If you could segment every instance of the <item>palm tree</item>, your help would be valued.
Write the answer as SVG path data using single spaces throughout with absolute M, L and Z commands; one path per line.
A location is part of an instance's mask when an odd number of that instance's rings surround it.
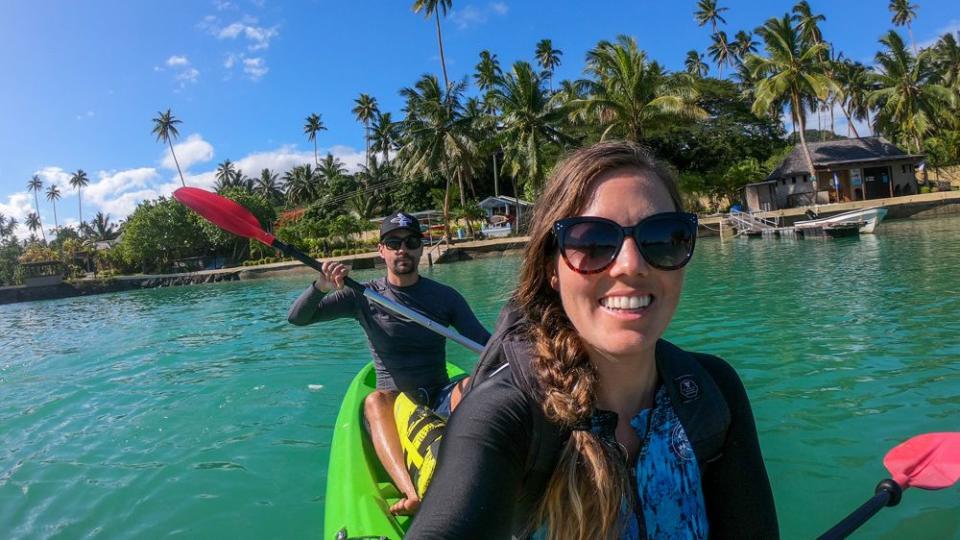
M 414 0 L 412 10 L 416 13 L 423 12 L 425 18 L 429 18 L 432 14 L 435 16 L 436 29 L 445 91 L 449 91 L 450 83 L 447 74 L 441 29 L 440 24 L 440 10 L 445 17 L 447 12 L 452 7 L 452 0 Z
M 596 47 L 587 53 L 587 73 L 593 75 L 594 79 L 582 82 L 588 97 L 572 101 L 571 105 L 580 108 L 584 115 L 593 116 L 604 129 L 601 138 L 605 139 L 612 135 L 641 143 L 652 133 L 666 128 L 676 121 L 705 119 L 708 114 L 696 104 L 698 94 L 694 87 L 694 80 L 689 74 L 681 73 L 669 77 L 658 63 L 648 61 L 645 53 L 640 51 L 633 37 L 620 35 L 615 43 L 600 41 Z
M 332 155 L 332 153 L 328 153 L 317 169 L 315 174 L 318 178 L 323 180 L 328 185 L 344 176 L 347 170 L 340 159 Z
M 27 216 L 25 224 L 31 232 L 35 233 L 37 229 L 40 229 L 43 234 L 43 230 L 39 215 L 39 214 L 35 212 L 30 212 Z M 46 242 L 45 235 L 44 236 L 44 242 Z
M 29 179 L 27 186 L 29 191 L 32 191 L 34 194 L 35 200 L 36 216 L 39 221 L 39 213 L 38 192 L 42 189 L 43 185 L 42 181 L 38 175 L 33 175 L 30 181 Z M 46 242 L 45 234 L 41 224 L 40 229 L 44 242 Z
M 801 34 L 801 38 L 806 45 L 818 44 L 823 42 L 823 37 L 818 24 L 827 20 L 823 14 L 817 15 L 812 14 L 812 9 L 807 0 L 800 0 L 792 9 L 793 14 L 792 18 L 798 25 Z
M 726 24 L 726 20 L 721 16 L 721 12 L 728 11 L 728 8 L 718 7 L 718 0 L 699 0 L 697 4 L 697 9 L 694 14 L 698 25 L 702 27 L 709 22 L 712 26 L 712 32 L 716 34 L 717 28 L 717 21 Z
M 269 202 L 274 203 L 283 198 L 283 193 L 278 183 L 278 175 L 272 172 L 267 168 L 263 168 L 257 180 L 254 191 Z
M 56 185 L 50 185 L 46 191 L 46 196 L 47 200 L 52 202 L 54 214 L 55 222 L 55 230 L 58 230 L 59 228 L 56 209 L 56 201 L 61 198 L 61 193 L 59 189 Z
M 742 30 L 737 32 L 734 42 L 730 46 L 731 51 L 738 62 L 738 63 L 742 63 L 746 56 L 757 51 L 758 43 L 753 40 L 752 33 Z
M 365 93 L 361 93 L 355 101 L 356 105 L 352 110 L 359 122 L 363 123 L 365 136 L 365 166 L 369 167 L 369 161 L 370 147 L 369 125 L 370 121 L 375 118 L 379 112 L 376 99 Z
M 562 56 L 562 51 L 558 49 L 554 49 L 550 39 L 543 39 L 537 43 L 535 53 L 538 64 L 545 70 L 549 84 L 549 89 L 552 94 L 552 77 L 555 68 L 561 64 L 560 56 Z
M 13 217 L 7 219 L 6 227 L 4 231 L 4 236 L 12 236 L 16 228 L 19 223 L 17 219 Z
M 316 136 L 318 132 L 327 130 L 321 119 L 320 115 L 314 113 L 306 118 L 306 123 L 304 126 L 304 133 L 308 135 L 308 140 L 313 142 L 315 151 L 315 164 L 319 165 Z
M 82 194 L 81 190 L 89 184 L 89 180 L 86 173 L 82 169 L 78 169 L 76 173 L 69 180 L 71 186 L 78 190 L 78 209 L 80 222 L 83 223 L 82 212 Z
M 542 187 L 548 169 L 544 154 L 549 145 L 573 142 L 571 138 L 556 128 L 562 121 L 567 112 L 564 108 L 551 106 L 549 98 L 542 86 L 541 79 L 527 62 L 519 61 L 514 64 L 511 72 L 504 74 L 500 83 L 493 91 L 493 100 L 502 112 L 501 121 L 503 128 L 501 139 L 504 143 L 504 156 L 503 169 L 516 178 L 522 178 L 538 193 Z
M 732 64 L 731 60 L 733 56 L 726 32 L 720 31 L 715 33 L 711 36 L 712 44 L 708 47 L 707 52 L 718 68 L 718 78 L 722 78 L 723 64 Z
M 389 153 L 397 148 L 400 138 L 399 123 L 393 122 L 391 113 L 388 112 L 384 113 L 378 113 L 371 125 L 370 133 L 371 149 L 375 152 L 381 152 L 383 156 L 383 164 L 389 164 Z
M 290 204 L 295 206 L 315 200 L 318 195 L 318 188 L 316 180 L 317 175 L 308 164 L 294 167 L 285 173 L 284 178 L 287 199 Z
M 875 82 L 878 88 L 869 93 L 868 104 L 878 109 L 876 125 L 893 134 L 901 134 L 913 143 L 915 152 L 919 154 L 922 150 L 921 138 L 931 129 L 940 110 L 946 107 L 950 100 L 950 90 L 936 82 L 937 76 L 931 61 L 932 50 L 924 49 L 916 58 L 910 54 L 898 33 L 891 30 L 879 41 L 888 49 L 876 54 Z
M 220 192 L 234 185 L 236 170 L 234 165 L 231 160 L 227 159 L 218 165 L 215 177 L 217 181 L 215 188 L 216 192 Z
M 785 14 L 781 19 L 770 18 L 758 31 L 765 44 L 766 57 L 755 54 L 750 55 L 746 61 L 756 81 L 755 98 L 752 109 L 755 114 L 779 116 L 785 100 L 790 109 L 794 125 L 799 125 L 798 131 L 805 160 L 813 182 L 814 200 L 816 205 L 817 184 L 816 173 L 804 133 L 806 126 L 804 106 L 804 99 L 810 95 L 824 100 L 832 84 L 822 71 L 822 65 L 818 59 L 826 47 L 823 43 L 806 45 L 797 29 L 793 26 L 789 15 Z
M 185 181 L 173 148 L 172 143 L 179 135 L 178 130 L 175 125 L 183 122 L 173 116 L 169 107 L 166 112 L 158 112 L 158 117 L 152 119 L 154 123 L 154 127 L 152 133 L 156 135 L 156 140 L 166 142 L 169 147 L 181 180 L 181 184 L 185 187 Z
M 115 239 L 119 234 L 116 230 L 116 226 L 112 223 L 111 223 L 109 214 L 104 214 L 98 211 L 92 222 L 91 220 L 90 228 L 93 238 L 97 241 L 107 241 Z
M 473 75 L 480 90 L 484 91 L 488 90 L 497 84 L 502 74 L 502 72 L 497 55 L 491 53 L 487 50 L 480 51 L 480 60 L 475 68 L 477 72 Z
M 703 55 L 694 49 L 687 52 L 684 64 L 686 72 L 696 78 L 703 78 L 707 74 L 709 67 L 703 60 Z
M 938 73 L 941 83 L 952 91 L 956 102 L 960 105 L 960 46 L 956 37 L 951 33 L 947 33 L 940 38 L 934 48 L 933 57 L 934 65 Z
M 917 16 L 918 4 L 911 4 L 909 0 L 890 0 L 889 9 L 892 14 L 892 22 L 897 26 L 907 26 L 913 49 L 914 55 L 918 53 L 913 37 L 911 23 Z
M 835 84 L 834 93 L 837 102 L 848 121 L 848 134 L 852 132 L 854 137 L 861 138 L 853 121 L 868 119 L 869 111 L 866 98 L 870 87 L 869 75 L 866 68 L 862 64 L 840 58 L 832 62 L 831 73 Z
M 404 143 L 400 150 L 403 166 L 403 176 L 410 179 L 419 176 L 446 178 L 446 184 L 443 209 L 447 239 L 450 238 L 449 224 L 450 214 L 450 191 L 452 179 L 456 176 L 462 200 L 465 174 L 471 174 L 475 147 L 474 142 L 467 135 L 467 125 L 462 116 L 460 99 L 465 87 L 464 83 L 452 84 L 444 93 L 435 76 L 425 75 L 412 87 L 403 88 L 400 93 L 406 100 L 404 110 L 406 114 Z

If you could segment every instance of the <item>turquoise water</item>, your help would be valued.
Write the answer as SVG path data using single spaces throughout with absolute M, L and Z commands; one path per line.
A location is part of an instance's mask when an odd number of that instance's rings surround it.
M 326 469 L 331 429 L 345 386 L 368 357 L 362 332 L 349 320 L 298 329 L 285 322 L 286 309 L 311 278 L 306 274 L 290 278 L 153 290 L 0 307 L 0 529 L 7 538 L 153 538 L 172 535 L 184 538 L 270 538 L 317 537 L 322 523 Z M 682 346 L 724 356 L 738 369 L 752 398 L 785 538 L 808 538 L 820 533 L 866 499 L 885 474 L 881 458 L 888 449 L 914 434 L 960 429 L 960 217 L 940 220 L 884 223 L 879 234 L 855 239 L 788 241 L 702 239 L 689 270 L 683 300 L 668 336 Z M 884 509 L 860 531 L 858 538 L 960 538 L 960 488 L 936 492 L 908 490 L 900 507 Z M 425 274 L 459 288 L 490 327 L 514 280 L 519 258 L 507 257 L 440 266 Z M 453 360 L 472 365 L 473 355 L 453 343 L 447 347 Z M 381 271 L 364 271 L 358 278 L 377 276 Z

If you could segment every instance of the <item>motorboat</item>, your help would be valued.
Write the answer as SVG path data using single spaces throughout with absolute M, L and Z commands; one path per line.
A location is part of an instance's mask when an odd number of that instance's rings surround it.
M 848 229 L 852 223 L 858 225 L 858 232 L 867 234 L 874 233 L 876 228 L 887 214 L 887 209 L 883 207 L 872 207 L 836 214 L 828 217 L 797 221 L 793 225 L 796 230 L 818 228 L 827 230 L 832 229 Z M 808 216 L 812 216 L 808 211 Z

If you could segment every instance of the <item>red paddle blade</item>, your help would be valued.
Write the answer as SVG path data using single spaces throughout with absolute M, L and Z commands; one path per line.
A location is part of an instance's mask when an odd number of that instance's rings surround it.
M 930 433 L 914 437 L 892 449 L 884 458 L 884 464 L 896 482 L 903 488 L 914 487 L 930 490 L 942 489 L 954 485 L 960 478 L 960 433 Z
M 203 189 L 192 187 L 181 187 L 173 193 L 174 198 L 207 220 L 221 228 L 236 235 L 257 240 L 267 245 L 272 245 L 275 238 L 263 230 L 257 218 L 247 209 L 234 201 Z

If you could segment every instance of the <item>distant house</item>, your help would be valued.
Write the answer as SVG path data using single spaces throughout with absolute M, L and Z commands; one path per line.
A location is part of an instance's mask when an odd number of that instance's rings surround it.
M 506 216 L 509 221 L 513 222 L 518 214 L 529 213 L 532 209 L 532 204 L 526 201 L 512 197 L 504 196 L 491 196 L 480 202 L 479 205 L 486 213 L 489 222 L 496 216 Z
M 856 201 L 915 194 L 919 191 L 914 169 L 924 156 L 907 154 L 882 137 L 857 138 L 812 143 L 808 143 L 816 174 L 816 195 L 801 145 L 796 145 L 790 155 L 763 181 L 745 185 L 745 202 L 749 210 L 772 210 L 830 203 Z

